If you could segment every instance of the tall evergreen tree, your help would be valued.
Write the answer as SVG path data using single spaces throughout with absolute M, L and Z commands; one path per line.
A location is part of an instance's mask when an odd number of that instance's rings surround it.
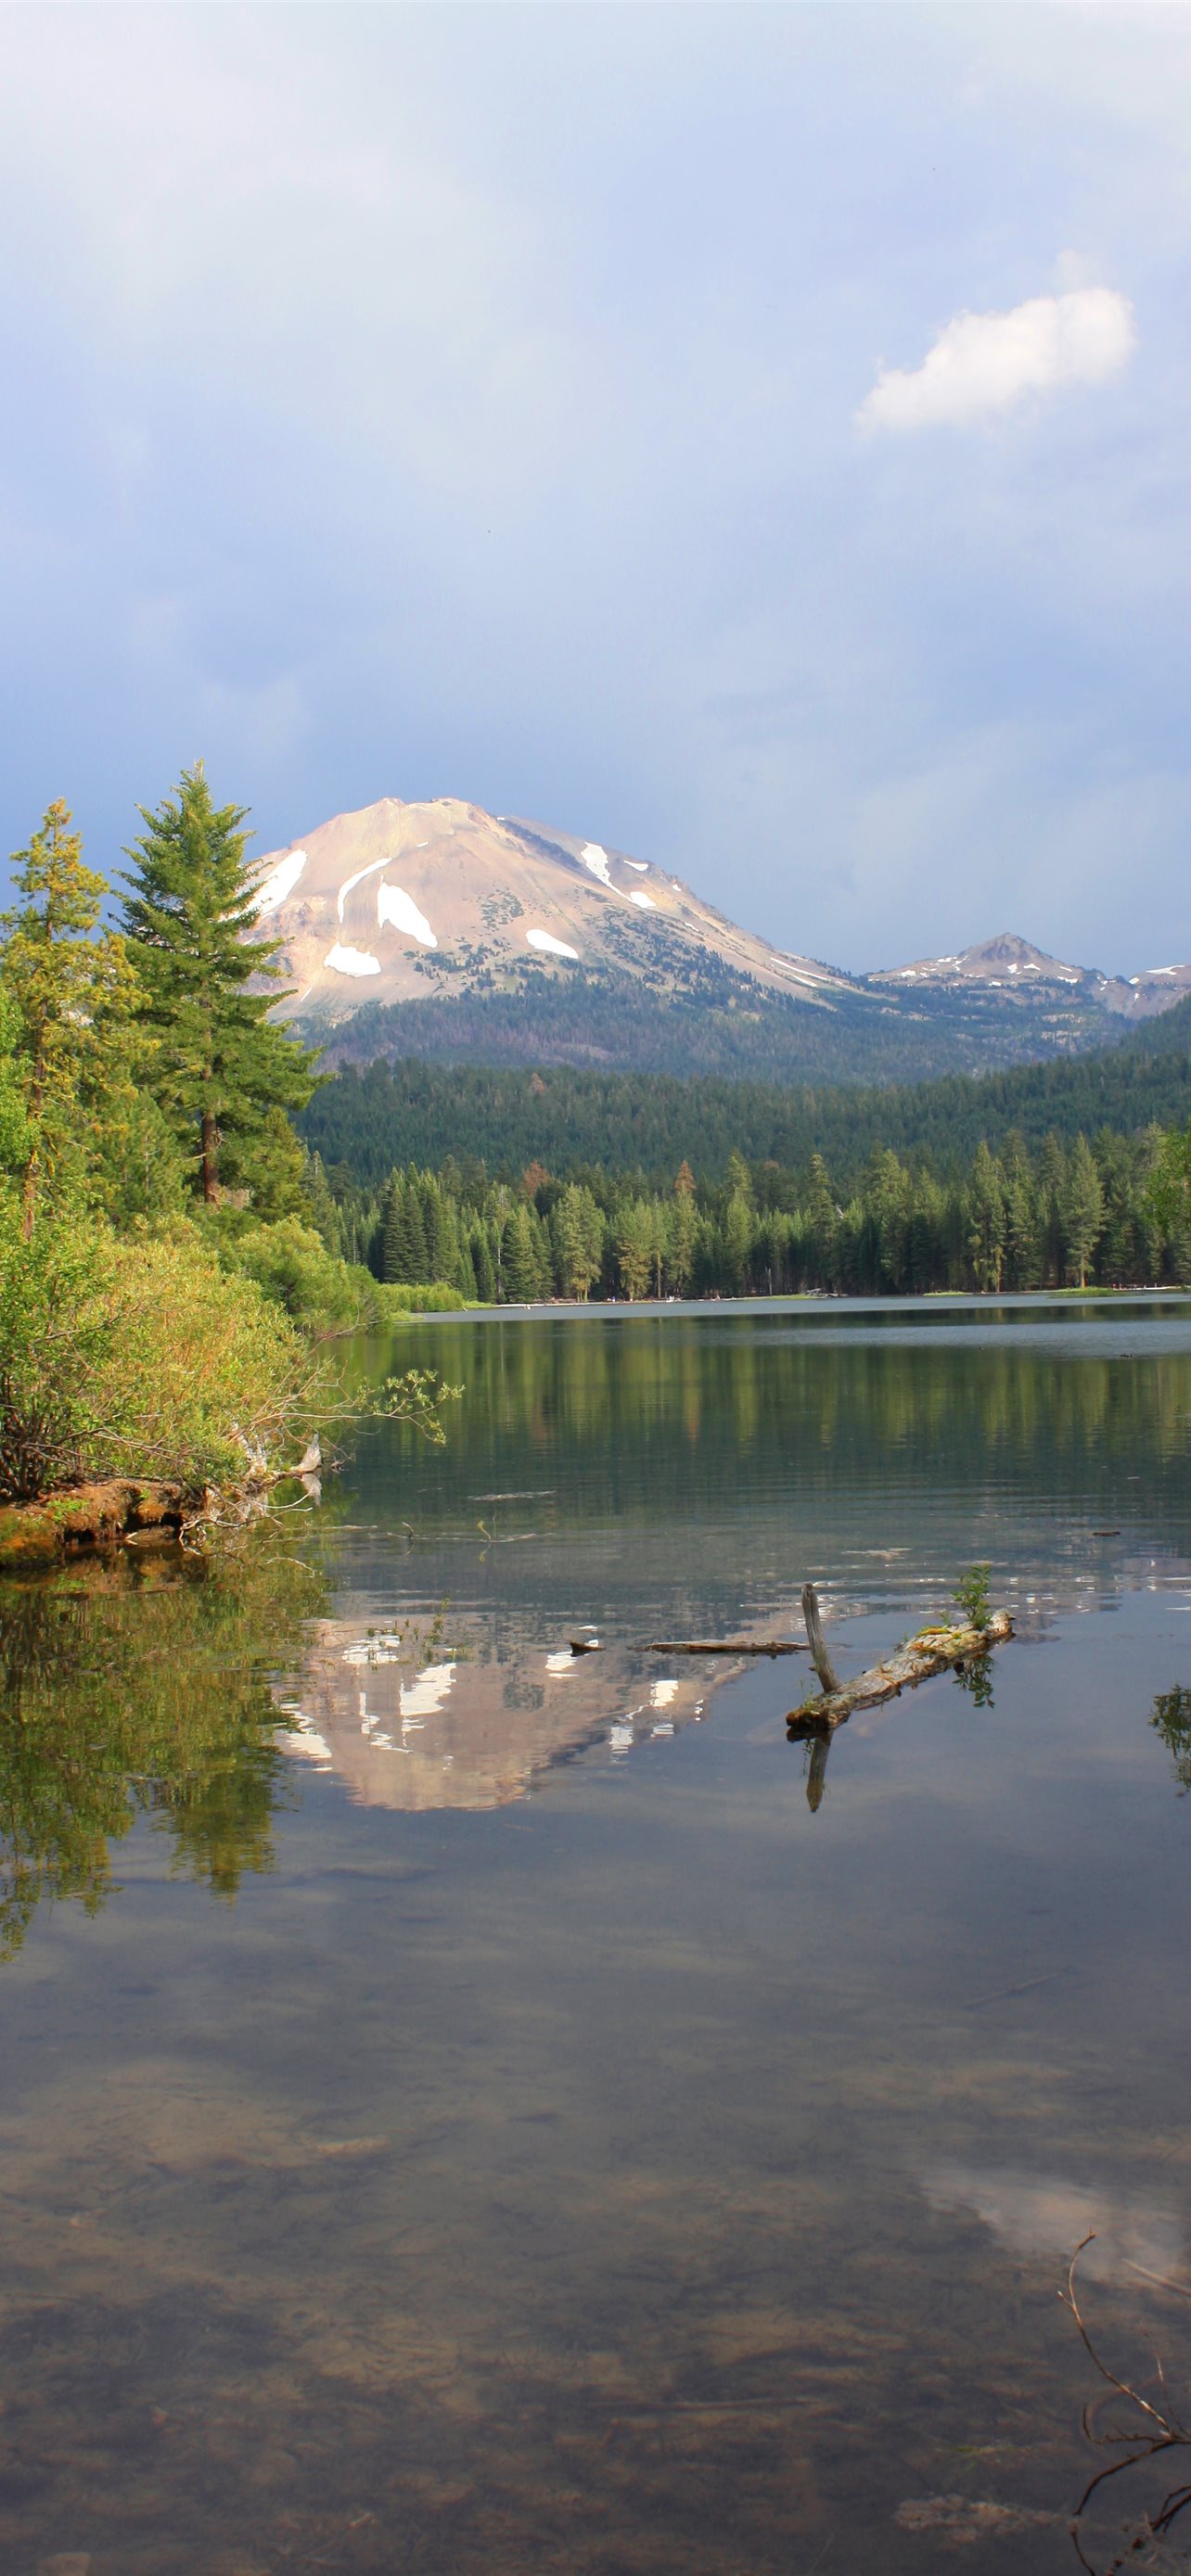
M 533 1303 L 539 1288 L 534 1244 L 528 1212 L 524 1202 L 519 1202 L 509 1212 L 503 1227 L 501 1269 L 504 1301 L 514 1303 Z
M 123 941 L 111 932 L 96 933 L 106 881 L 82 862 L 82 843 L 65 802 L 56 800 L 26 849 L 13 855 L 18 904 L 0 920 L 4 934 L 3 981 L 15 1010 L 18 1075 L 25 1123 L 22 1158 L 22 1230 L 31 1237 L 39 1193 L 69 1171 L 84 1185 L 135 1111 L 136 1095 L 131 1071 L 138 1051 L 131 1042 L 135 984 Z
M 497 1291 L 496 1271 L 489 1234 L 482 1222 L 477 1220 L 470 1235 L 470 1249 L 478 1296 L 482 1303 L 491 1304 L 496 1301 Z
M 268 1014 L 280 999 L 279 941 L 253 937 L 258 917 L 252 869 L 246 857 L 245 809 L 214 807 L 201 761 L 157 811 L 139 807 L 146 833 L 126 854 L 134 862 L 123 918 L 144 996 L 144 1016 L 156 1041 L 148 1082 L 193 1165 L 204 1202 L 216 1201 L 230 1160 L 236 1179 L 253 1180 L 253 1149 L 265 1140 L 268 1111 L 304 1107 L 316 1085 L 314 1059 L 289 1033 L 270 1022 Z
M 981 1139 L 973 1164 L 968 1189 L 968 1252 L 976 1287 L 982 1292 L 996 1292 L 1001 1288 L 1006 1236 L 1006 1207 L 1000 1167 L 990 1153 L 985 1141 Z
M 677 1295 L 683 1296 L 689 1287 L 693 1272 L 698 1224 L 694 1178 L 684 1157 L 674 1183 L 670 1229 L 669 1272 L 671 1283 Z
M 1081 1133 L 1076 1139 L 1069 1159 L 1066 1186 L 1060 1198 L 1060 1211 L 1066 1251 L 1066 1268 L 1070 1283 L 1081 1288 L 1086 1284 L 1088 1271 L 1104 1224 L 1104 1196 L 1096 1166 L 1086 1139 Z

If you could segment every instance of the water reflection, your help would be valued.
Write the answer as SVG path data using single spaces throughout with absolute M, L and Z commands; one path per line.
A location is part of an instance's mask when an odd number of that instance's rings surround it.
M 272 1868 L 272 1811 L 287 1795 L 288 1766 L 275 1742 L 276 1713 L 266 1668 L 297 1641 L 322 1592 L 311 1568 L 256 1542 L 210 1566 L 169 1551 L 168 1562 L 79 1566 L 57 1579 L 0 1588 L 0 1959 L 16 1954 L 39 1903 L 70 1897 L 94 1914 L 114 1888 L 113 1853 L 142 1815 L 171 1839 L 171 1869 L 232 1898 L 244 1874 Z
M 388 1629 L 354 1619 L 322 1620 L 305 1647 L 301 1667 L 278 1687 L 276 1704 L 288 1723 L 278 1741 L 286 1752 L 310 1769 L 334 1773 L 356 1804 L 409 1811 L 492 1809 L 522 1798 L 560 1765 L 599 1745 L 619 1760 L 644 1741 L 670 1738 L 685 1721 L 699 1722 L 716 1691 L 738 1668 L 691 1666 L 679 1674 L 621 1641 L 596 1654 L 575 1655 L 567 1644 L 547 1643 L 535 1622 L 502 1621 L 495 1635 L 492 1623 L 445 1611 L 430 1633 L 417 1621 Z
M 1177 1685 L 1155 1696 L 1151 1723 L 1173 1756 L 1175 1777 L 1181 1792 L 1191 1789 L 1191 1688 Z
M 80 1904 L 44 1904 L 2 1981 L 0 2560 L 21 2576 L 73 2555 L 98 2576 L 255 2576 L 326 2565 L 349 2576 L 514 2576 L 528 2565 L 588 2576 L 864 2568 L 923 2576 L 951 2549 L 1039 2576 L 1065 2564 L 1088 2372 L 1054 2292 L 1089 2215 L 1109 2245 L 1114 2352 L 1161 2301 L 1185 2315 L 1191 2221 L 1191 2058 L 1185 1973 L 1187 1704 L 1191 1546 L 1191 1330 L 1165 1310 L 1156 1325 L 876 1329 L 831 1315 L 828 1338 L 777 1317 L 454 1326 L 419 1337 L 416 1355 L 469 1387 L 448 1451 L 428 1456 L 379 1426 L 302 1540 L 321 1582 L 258 1554 L 234 1582 L 165 1568 L 8 1596 L 5 1802 L 25 1893 L 127 1891 L 88 1922 Z M 988 1558 L 1020 1639 L 997 1660 L 995 1717 L 940 1679 L 841 1730 L 813 1825 L 784 1733 L 790 1666 L 744 1670 L 647 1655 L 648 1639 L 790 1633 L 803 1580 L 823 1581 L 846 1673 L 946 1607 L 958 1571 Z M 575 1661 L 567 1639 L 596 1630 L 607 1651 Z
M 1191 2295 L 1191 2271 L 1187 2257 L 1187 2218 L 1177 2207 L 1145 2194 L 1130 2194 L 1108 2182 L 1097 2191 L 1069 2177 L 1042 2176 L 1010 2168 L 995 2170 L 947 2163 L 925 2173 L 922 2188 L 931 2207 L 942 2213 L 971 2214 L 1014 2255 L 1051 2257 L 1065 2265 L 1080 2242 L 1094 2236 L 1080 2263 L 1083 2278 L 1117 2283 L 1130 2276 Z

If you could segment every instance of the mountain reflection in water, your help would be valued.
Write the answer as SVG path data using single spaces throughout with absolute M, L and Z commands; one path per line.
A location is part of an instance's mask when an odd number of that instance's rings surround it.
M 706 1662 L 694 1662 L 681 1674 L 621 1642 L 601 1652 L 576 1655 L 533 1634 L 512 1638 L 506 1629 L 496 1645 L 481 1624 L 457 1619 L 449 1624 L 452 1647 L 433 1646 L 435 1660 L 422 1663 L 408 1633 L 362 1628 L 358 1620 L 317 1622 L 300 1670 L 276 1694 L 288 1728 L 278 1739 L 285 1752 L 313 1768 L 334 1773 L 355 1803 L 411 1811 L 496 1808 L 526 1795 L 548 1772 L 598 1743 L 619 1758 L 645 1738 L 669 1738 L 684 1721 L 699 1722 L 715 1691 L 738 1667 L 721 1667 L 708 1676 Z

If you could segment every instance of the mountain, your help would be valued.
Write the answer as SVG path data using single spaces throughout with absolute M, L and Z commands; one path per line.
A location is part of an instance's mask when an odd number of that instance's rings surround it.
M 736 926 L 670 874 L 601 845 L 444 798 L 410 805 L 394 798 L 324 824 L 286 851 L 269 854 L 259 884 L 259 908 L 285 943 L 286 967 L 297 983 L 293 1009 L 307 1018 L 338 1022 L 367 998 L 382 1003 L 565 983 L 576 967 L 628 979 L 660 994 L 686 988 L 716 966 L 769 992 L 815 1005 L 829 992 L 853 989 L 852 980 L 814 960 L 784 953 Z
M 256 885 L 261 916 L 278 937 L 292 996 L 280 1007 L 339 1064 L 411 1055 L 447 1061 L 566 1063 L 670 1073 L 817 1081 L 909 1081 L 1068 1054 L 1122 1033 L 1127 1020 L 1174 1003 L 1191 985 L 1191 968 L 1164 969 L 1130 981 L 1060 964 L 1010 933 L 954 956 L 855 977 L 740 928 L 670 872 L 594 841 L 447 797 L 412 803 L 389 797 L 356 813 L 342 814 L 261 861 Z
M 907 966 L 874 971 L 865 980 L 871 987 L 924 990 L 998 992 L 1006 1002 L 1034 1006 L 1040 996 L 1054 1002 L 1076 994 L 1106 1012 L 1133 1020 L 1168 1010 L 1191 990 L 1191 964 L 1163 966 L 1129 978 L 1107 976 L 1098 970 L 1070 965 L 1055 959 L 1013 933 L 1002 933 L 953 955 L 921 960 Z

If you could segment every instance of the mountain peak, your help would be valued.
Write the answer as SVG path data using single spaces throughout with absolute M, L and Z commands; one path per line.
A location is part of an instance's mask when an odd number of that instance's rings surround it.
M 852 980 L 810 958 L 786 954 L 728 920 L 672 874 L 603 844 L 445 796 L 412 803 L 389 796 L 360 811 L 342 814 L 260 861 L 257 883 L 261 915 L 282 943 L 282 962 L 295 990 L 290 1010 L 333 1024 L 367 1001 L 388 1004 L 498 992 L 531 995 L 544 984 L 582 974 L 645 987 L 660 1000 L 735 987 L 737 1003 L 780 995 L 815 1006 L 834 992 L 855 991 Z
M 1108 979 L 1096 976 L 1095 971 L 1072 966 L 1054 958 L 1014 932 L 1007 931 L 971 945 L 960 953 L 919 960 L 904 967 L 877 970 L 867 979 L 874 983 L 929 983 L 939 985 L 999 984 L 1008 979 L 1027 979 L 1038 984 L 1080 985 Z

